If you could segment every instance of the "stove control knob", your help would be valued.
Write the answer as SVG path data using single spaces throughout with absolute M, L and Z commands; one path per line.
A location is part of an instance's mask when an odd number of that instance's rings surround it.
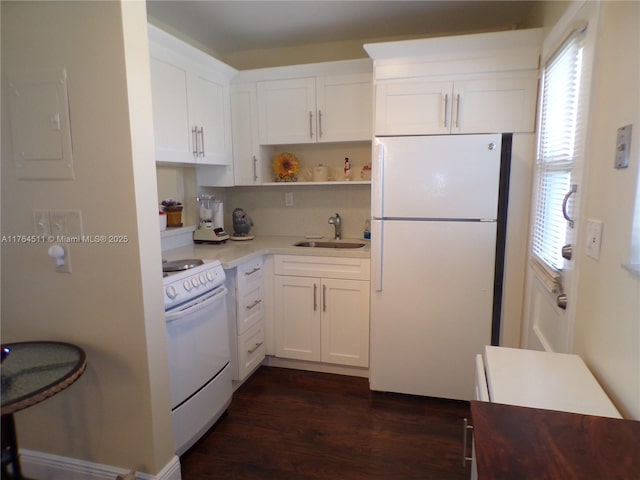
M 167 296 L 172 300 L 176 298 L 178 293 L 177 292 L 173 285 L 171 285 L 167 287 L 165 291 Z
M 206 276 L 209 282 L 213 282 L 214 280 L 214 275 L 210 271 L 206 273 Z
M 199 281 L 197 277 L 193 277 L 191 281 L 192 285 L 196 288 L 200 286 L 200 285 Z
M 205 285 L 207 282 L 207 280 L 204 274 L 200 274 L 199 276 L 199 280 L 202 285 Z
M 183 283 L 183 288 L 188 292 L 192 289 L 192 285 L 191 284 L 188 280 L 185 280 Z

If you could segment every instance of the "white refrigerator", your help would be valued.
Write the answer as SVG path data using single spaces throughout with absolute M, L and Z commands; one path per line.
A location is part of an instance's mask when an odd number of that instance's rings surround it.
M 370 386 L 372 390 L 467 400 L 473 399 L 475 355 L 491 342 L 494 311 L 494 284 L 496 269 L 497 226 L 501 168 L 502 134 L 468 135 L 384 137 L 374 139 L 372 192 Z

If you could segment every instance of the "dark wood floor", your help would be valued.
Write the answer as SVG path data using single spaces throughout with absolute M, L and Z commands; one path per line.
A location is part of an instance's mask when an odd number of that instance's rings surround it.
M 284 480 L 307 479 L 382 479 L 386 480 L 427 479 L 441 480 L 469 478 L 469 467 L 461 467 L 463 418 L 469 416 L 469 403 L 369 391 L 367 379 L 262 366 L 236 393 L 228 412 L 200 441 L 181 457 L 183 480 L 234 479 L 271 479 Z

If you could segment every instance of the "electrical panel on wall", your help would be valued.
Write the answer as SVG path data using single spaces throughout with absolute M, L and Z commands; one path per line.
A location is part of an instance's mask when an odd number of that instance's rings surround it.
M 74 175 L 66 68 L 56 68 L 12 73 L 8 75 L 10 114 L 10 124 L 17 179 L 46 180 L 74 179 Z

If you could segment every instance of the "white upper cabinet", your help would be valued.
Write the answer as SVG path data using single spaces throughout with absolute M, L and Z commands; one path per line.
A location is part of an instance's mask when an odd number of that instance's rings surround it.
M 407 135 L 530 132 L 534 132 L 538 82 L 541 29 L 524 30 L 374 44 L 364 46 L 374 60 L 375 94 L 375 135 Z
M 370 72 L 349 74 L 262 81 L 257 83 L 258 109 L 260 136 L 260 144 L 267 145 L 371 140 L 372 132 L 372 78 Z
M 233 147 L 234 185 L 253 185 L 262 183 L 262 167 L 258 128 L 256 83 L 248 84 L 239 84 L 231 86 L 232 127 Z
M 235 70 L 158 29 L 149 25 L 149 38 L 152 92 L 156 154 L 156 161 L 168 163 L 183 163 L 207 165 L 230 165 L 232 161 L 231 115 L 229 86 L 231 77 L 235 74 Z
M 415 81 L 382 83 L 377 86 L 376 93 L 375 135 L 461 134 L 472 133 L 527 132 L 534 131 L 537 93 L 537 72 L 533 71 L 526 74 L 507 78 L 497 75 L 466 80 L 446 81 Z
M 260 144 L 283 144 L 310 143 L 316 141 L 316 117 L 315 78 L 280 80 L 258 82 L 257 86 L 260 139 Z
M 320 77 L 316 78 L 317 132 L 317 142 L 358 141 L 371 140 L 372 136 L 373 87 L 371 74 L 351 74 Z

